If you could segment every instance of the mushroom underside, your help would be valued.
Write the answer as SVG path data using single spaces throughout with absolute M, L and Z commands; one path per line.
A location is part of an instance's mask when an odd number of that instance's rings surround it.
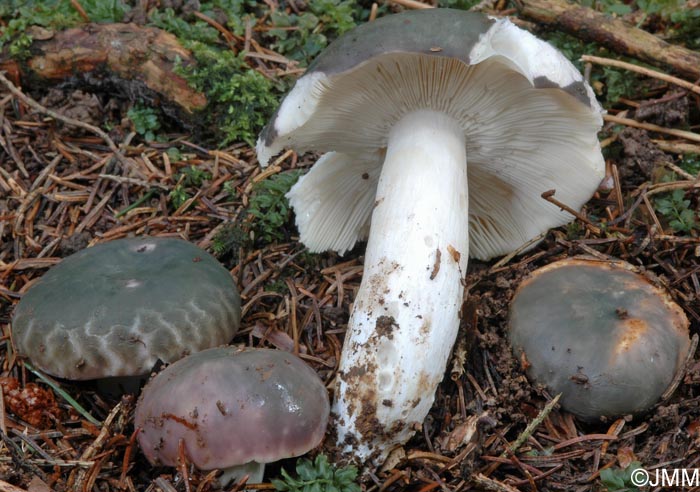
M 568 222 L 572 216 L 540 198 L 542 191 L 556 190 L 557 198 L 576 210 L 582 206 L 603 177 L 603 168 L 596 136 L 600 116 L 560 88 L 537 88 L 503 57 L 495 56 L 477 65 L 468 65 L 459 60 L 416 54 L 387 54 L 367 62 L 347 73 L 330 77 L 314 77 L 306 90 L 310 97 L 317 97 L 314 116 L 288 134 L 278 138 L 273 147 L 336 153 L 324 157 L 290 190 L 289 199 L 295 210 L 301 238 L 311 251 L 335 250 L 342 253 L 352 248 L 356 241 L 367 237 L 376 190 L 391 128 L 410 112 L 424 109 L 443 113 L 456 120 L 464 133 L 470 187 L 475 190 L 489 190 L 483 193 L 469 193 L 470 256 L 481 259 L 509 253 L 545 230 Z

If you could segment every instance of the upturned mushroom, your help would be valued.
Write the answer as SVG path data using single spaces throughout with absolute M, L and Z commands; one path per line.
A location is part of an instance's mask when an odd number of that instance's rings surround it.
M 316 373 L 300 359 L 292 354 L 278 350 L 223 347 L 200 352 L 179 360 L 157 375 L 145 387 L 135 409 L 135 426 L 139 431 L 137 439 L 144 454 L 152 464 L 177 466 L 181 442 L 185 457 L 200 470 L 223 469 L 221 484 L 249 475 L 248 483 L 258 483 L 262 481 L 265 464 L 306 453 L 320 444 L 326 430 L 330 409 L 327 390 Z
M 690 345 L 687 319 L 683 311 L 666 292 L 635 271 L 634 267 L 623 261 L 602 261 L 586 257 L 578 257 L 555 262 L 533 272 L 518 287 L 510 309 L 509 335 L 514 353 L 521 361 L 530 379 L 547 387 L 554 394 L 561 393 L 560 404 L 566 410 L 586 420 L 640 413 L 651 408 L 669 388 L 678 372 L 683 368 Z
M 572 217 L 540 198 L 543 192 L 554 189 L 559 199 L 577 210 L 589 199 L 604 175 L 604 164 L 596 134 L 602 123 L 602 110 L 582 76 L 559 51 L 508 21 L 452 9 L 434 9 L 391 15 L 355 28 L 332 43 L 313 63 L 288 94 L 259 139 L 256 152 L 262 166 L 283 149 L 326 152 L 288 194 L 302 241 L 312 251 L 334 250 L 342 254 L 367 237 L 363 279 L 353 307 L 340 362 L 339 386 L 334 406 L 339 447 L 363 463 L 380 463 L 392 448 L 406 442 L 429 411 L 457 333 L 468 256 L 485 259 L 513 251 L 547 229 L 568 222 Z
M 240 298 L 232 276 L 215 258 L 191 243 L 173 238 L 142 237 L 116 240 L 91 247 L 65 258 L 46 273 L 28 289 L 16 307 L 12 321 L 12 335 L 19 354 L 27 357 L 40 369 L 56 377 L 78 380 L 147 376 L 157 361 L 172 362 L 190 353 L 228 343 L 238 331 L 240 320 Z

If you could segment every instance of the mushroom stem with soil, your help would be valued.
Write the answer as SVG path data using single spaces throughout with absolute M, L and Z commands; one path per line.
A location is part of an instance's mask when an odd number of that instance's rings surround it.
M 463 291 L 461 279 L 466 270 L 468 253 L 468 207 L 465 135 L 454 118 L 436 111 L 419 110 L 408 114 L 394 125 L 389 135 L 386 155 L 379 180 L 365 260 L 365 270 L 349 324 L 349 348 L 344 351 L 343 367 L 352 367 L 366 375 L 348 384 L 341 375 L 334 413 L 339 416 L 338 429 L 340 443 L 346 435 L 366 435 L 357 452 L 369 455 L 380 441 L 383 446 L 404 443 L 414 431 L 413 426 L 421 423 L 432 403 L 432 392 L 442 378 L 449 354 L 457 334 Z M 375 417 L 382 422 L 382 429 L 377 433 Z M 428 356 L 431 364 L 424 363 Z

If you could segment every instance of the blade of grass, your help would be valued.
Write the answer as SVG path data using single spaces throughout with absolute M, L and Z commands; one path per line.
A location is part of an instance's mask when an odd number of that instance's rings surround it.
M 24 361 L 24 366 L 41 380 L 48 385 L 79 413 L 81 415 L 91 423 L 97 426 L 102 426 L 102 423 L 91 415 L 74 399 L 53 381 L 31 365 L 28 361 Z
M 155 194 L 155 190 L 150 190 L 144 195 L 122 210 L 115 215 L 115 218 L 119 218 L 148 200 Z

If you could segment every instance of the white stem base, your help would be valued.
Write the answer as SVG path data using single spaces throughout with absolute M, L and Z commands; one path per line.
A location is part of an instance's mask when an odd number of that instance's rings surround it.
M 433 402 L 435 390 L 442 379 L 458 330 L 463 291 L 462 278 L 466 271 L 468 255 L 468 200 L 466 151 L 463 131 L 451 117 L 430 110 L 422 110 L 405 115 L 392 129 L 378 186 L 366 254 L 363 278 L 351 315 L 341 357 L 339 384 L 334 409 L 337 419 L 338 446 L 362 464 L 380 464 L 393 448 L 406 442 L 421 425 Z
M 262 483 L 265 469 L 265 463 L 260 463 L 253 461 L 240 465 L 233 466 L 222 470 L 223 472 L 219 479 L 220 484 L 225 488 L 234 483 L 235 482 L 240 482 L 243 478 L 248 477 L 246 484 L 255 484 Z

